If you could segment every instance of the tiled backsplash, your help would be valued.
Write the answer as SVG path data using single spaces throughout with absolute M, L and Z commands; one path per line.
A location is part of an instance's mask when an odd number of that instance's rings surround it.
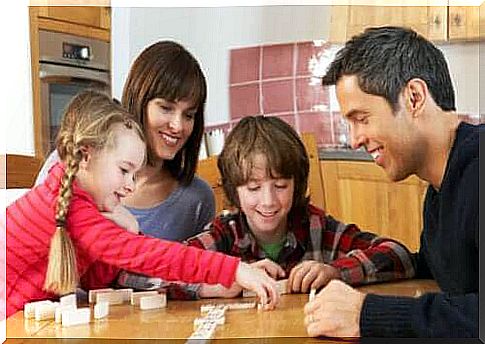
M 284 44 L 263 45 L 254 47 L 237 48 L 230 51 L 230 78 L 229 82 L 230 114 L 231 119 L 228 123 L 206 126 L 206 133 L 216 129 L 222 129 L 226 135 L 243 116 L 256 115 L 277 116 L 291 125 L 299 132 L 314 132 L 319 148 L 348 148 L 348 128 L 338 111 L 338 106 L 332 104 L 329 88 L 321 86 L 320 78 L 324 73 L 329 63 L 333 60 L 336 47 L 320 41 L 307 41 Z M 473 123 L 481 122 L 478 116 L 460 115 L 463 120 Z

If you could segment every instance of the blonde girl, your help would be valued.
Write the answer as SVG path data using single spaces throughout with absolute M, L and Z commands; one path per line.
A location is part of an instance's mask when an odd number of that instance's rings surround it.
M 75 291 L 81 277 L 88 271 L 106 271 L 108 266 L 111 273 L 84 278 L 82 287 L 88 289 L 92 286 L 108 286 L 120 269 L 165 279 L 189 282 L 202 282 L 229 286 L 235 281 L 244 287 L 255 291 L 269 309 L 279 301 L 273 280 L 260 270 L 249 267 L 237 258 L 185 246 L 181 244 L 135 234 L 125 229 L 130 222 L 129 213 L 117 213 L 122 199 L 135 191 L 134 175 L 145 163 L 146 148 L 143 133 L 133 117 L 106 96 L 93 92 L 84 92 L 73 99 L 67 109 L 60 131 L 57 148 L 62 162 L 55 164 L 44 183 L 36 187 L 6 209 L 7 234 L 7 317 L 22 309 L 26 302 L 55 297 Z M 114 214 L 112 220 L 106 218 L 101 212 Z

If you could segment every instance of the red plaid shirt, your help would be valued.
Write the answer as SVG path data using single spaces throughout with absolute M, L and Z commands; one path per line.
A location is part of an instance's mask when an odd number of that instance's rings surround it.
M 379 237 L 372 233 L 360 231 L 356 225 L 352 224 L 346 225 L 336 220 L 317 207 L 308 204 L 306 212 L 302 211 L 290 216 L 287 235 L 284 245 L 276 261 L 285 271 L 287 275 L 295 265 L 305 260 L 314 260 L 334 266 L 340 270 L 342 280 L 353 286 L 371 283 L 407 278 L 411 278 L 415 275 L 415 271 L 411 255 L 407 248 L 395 240 Z M 243 261 L 250 263 L 266 258 L 265 252 L 258 244 L 247 223 L 244 213 L 238 212 L 219 216 L 211 223 L 206 226 L 205 231 L 187 240 L 188 245 L 225 253 L 237 257 L 241 257 Z M 170 284 L 168 288 L 169 297 L 179 299 L 194 299 L 199 298 L 198 292 L 201 284 Z

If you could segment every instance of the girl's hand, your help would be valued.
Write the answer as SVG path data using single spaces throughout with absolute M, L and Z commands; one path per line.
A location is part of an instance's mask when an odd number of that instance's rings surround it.
M 276 287 L 276 282 L 271 278 L 262 270 L 258 268 L 252 267 L 248 264 L 243 262 L 240 262 L 236 272 L 236 282 L 242 287 L 250 290 L 256 293 L 260 302 L 266 310 L 274 308 L 279 302 L 280 297 Z
M 259 268 L 264 270 L 268 275 L 274 279 L 281 277 L 281 278 L 285 277 L 285 272 L 281 266 L 269 259 L 265 258 L 265 259 L 249 264 L 253 267 Z
M 233 283 L 233 284 L 230 288 L 226 288 L 219 284 L 216 285 L 202 284 L 198 294 L 202 298 L 218 298 L 216 297 L 225 298 L 232 298 L 236 297 L 240 295 L 242 291 L 242 287 L 237 283 Z
M 138 223 L 136 219 L 126 208 L 121 205 L 117 205 L 112 212 L 100 212 L 104 217 L 114 222 L 119 226 L 124 228 L 128 231 L 135 234 L 139 234 L 139 228 Z

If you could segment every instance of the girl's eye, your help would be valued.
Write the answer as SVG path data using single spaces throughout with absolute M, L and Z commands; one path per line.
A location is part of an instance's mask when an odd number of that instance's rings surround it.
M 120 168 L 121 171 L 123 175 L 127 174 L 128 172 L 128 170 L 124 168 Z

